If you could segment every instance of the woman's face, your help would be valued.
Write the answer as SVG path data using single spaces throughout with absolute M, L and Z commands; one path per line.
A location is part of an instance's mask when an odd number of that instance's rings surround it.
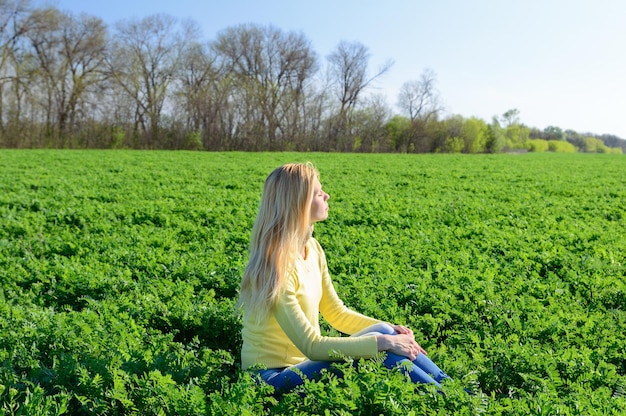
M 327 202 L 330 196 L 322 190 L 322 186 L 319 180 L 315 179 L 314 186 L 314 192 L 313 199 L 311 205 L 311 224 L 316 223 L 314 222 L 325 220 L 328 216 L 328 211 L 329 207 Z

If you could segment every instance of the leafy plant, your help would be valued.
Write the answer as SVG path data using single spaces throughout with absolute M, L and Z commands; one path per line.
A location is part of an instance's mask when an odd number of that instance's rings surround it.
M 623 414 L 626 410 L 626 357 L 626 298 L 625 161 L 621 156 L 601 154 L 449 155 L 387 155 L 291 153 L 232 153 L 34 150 L 30 151 L 0 151 L 0 398 L 0 414 L 117 414 L 122 415 L 291 414 Z M 337 290 L 347 305 L 368 315 L 410 326 L 431 357 L 454 378 L 440 390 L 408 383 L 401 372 L 384 369 L 377 360 L 353 362 L 347 357 L 332 371 L 283 396 L 239 368 L 241 320 L 234 310 L 239 280 L 246 263 L 248 240 L 265 176 L 280 163 L 313 160 L 331 197 L 329 220 L 316 225 L 315 235 L 324 247 Z M 325 334 L 341 336 L 324 323 Z

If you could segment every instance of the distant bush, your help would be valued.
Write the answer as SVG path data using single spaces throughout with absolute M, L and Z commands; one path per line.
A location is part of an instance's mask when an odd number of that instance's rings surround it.
M 547 152 L 549 149 L 549 145 L 547 140 L 541 139 L 529 139 L 526 144 L 527 146 L 527 150 L 531 152 Z
M 548 143 L 549 151 L 560 153 L 576 153 L 577 151 L 576 147 L 572 144 L 568 142 L 559 140 L 549 140 Z

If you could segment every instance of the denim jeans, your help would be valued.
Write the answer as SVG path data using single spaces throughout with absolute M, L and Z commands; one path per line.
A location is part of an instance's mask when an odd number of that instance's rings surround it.
M 283 391 L 288 390 L 304 383 L 304 378 L 311 379 L 325 369 L 330 371 L 334 371 L 331 367 L 332 361 L 316 361 L 306 360 L 306 361 L 290 367 L 261 370 L 258 373 L 264 381 L 271 385 L 278 390 Z M 439 387 L 442 380 L 449 377 L 434 363 L 425 354 L 420 353 L 415 360 L 411 361 L 407 358 L 391 353 L 387 353 L 383 364 L 388 368 L 395 368 L 400 366 L 403 372 L 408 373 L 411 380 L 415 383 L 432 383 Z M 377 335 L 386 334 L 393 335 L 397 334 L 391 326 L 384 323 L 380 323 L 369 327 L 351 336 Z M 405 363 L 411 363 L 407 366 L 401 366 L 399 365 Z M 296 368 L 298 372 L 294 371 Z

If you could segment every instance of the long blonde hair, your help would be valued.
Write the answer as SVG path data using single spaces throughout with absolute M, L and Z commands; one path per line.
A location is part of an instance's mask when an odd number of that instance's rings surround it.
M 238 306 L 243 308 L 245 313 L 254 315 L 258 321 L 265 319 L 271 310 L 280 294 L 285 277 L 293 266 L 298 251 L 302 249 L 311 235 L 313 229 L 309 218 L 314 191 L 314 181 L 320 177 L 318 172 L 311 163 L 290 163 L 276 168 L 265 180 L 260 207 L 252 230 L 250 244 L 250 259 L 244 273 L 240 288 Z

